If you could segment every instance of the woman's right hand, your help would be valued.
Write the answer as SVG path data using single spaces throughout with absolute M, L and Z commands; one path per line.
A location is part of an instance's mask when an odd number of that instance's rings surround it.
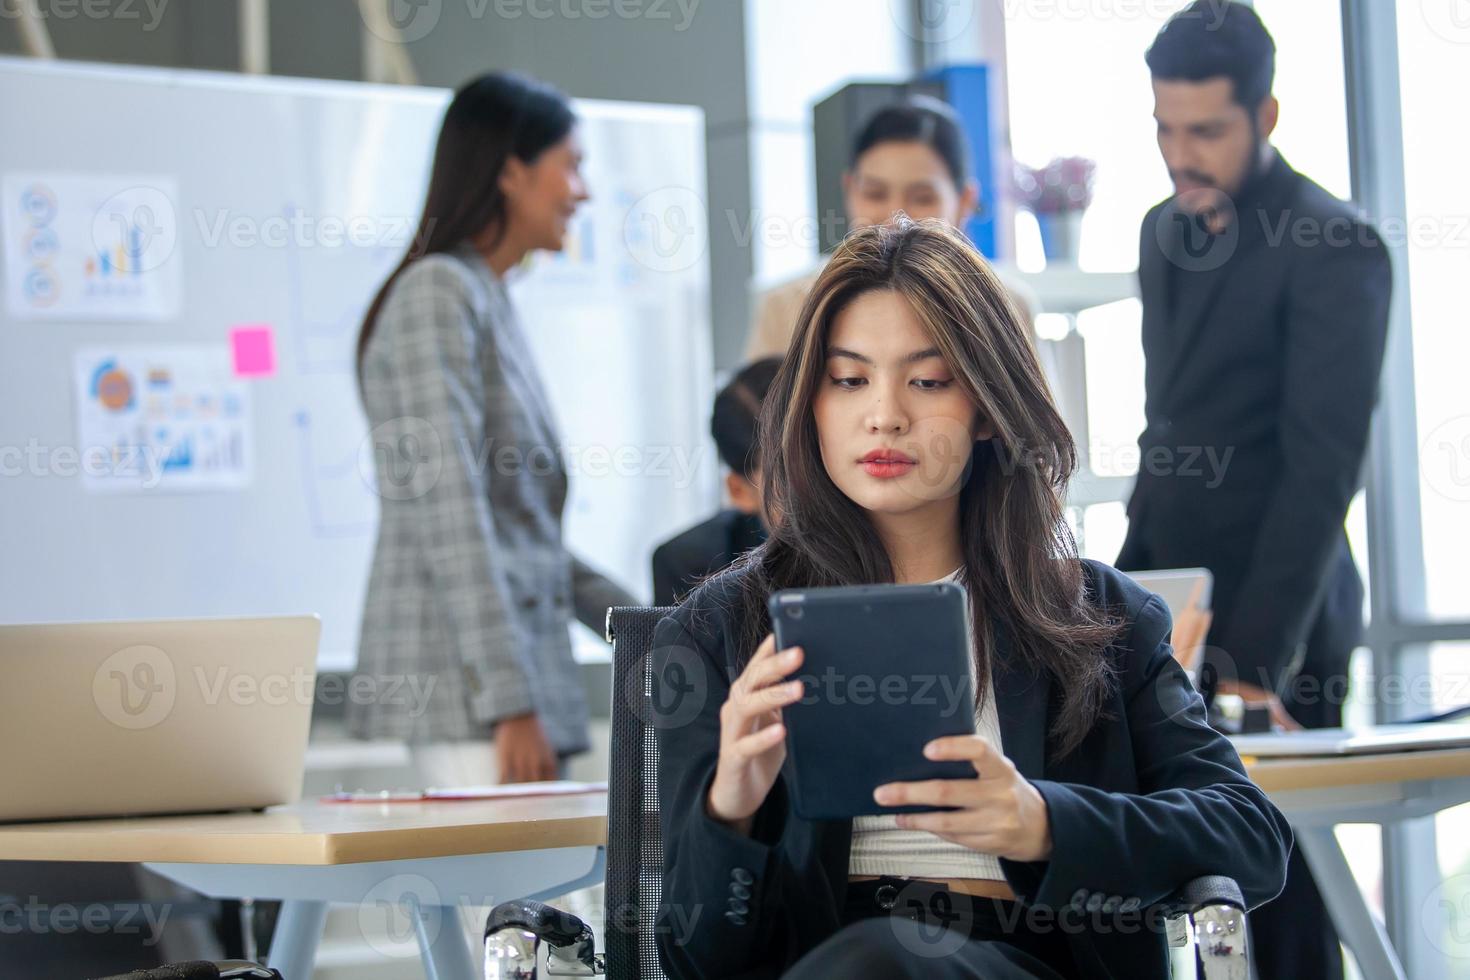
M 774 635 L 767 636 L 732 686 L 729 697 L 720 709 L 721 728 L 718 764 L 706 801 L 709 815 L 748 835 L 752 818 L 769 793 L 786 757 L 781 708 L 803 697 L 803 682 L 784 679 L 802 664 L 803 652 L 798 646 L 777 653 Z
M 529 714 L 503 719 L 495 725 L 493 742 L 497 757 L 499 780 L 503 784 L 555 780 L 559 774 L 557 757 L 535 714 Z

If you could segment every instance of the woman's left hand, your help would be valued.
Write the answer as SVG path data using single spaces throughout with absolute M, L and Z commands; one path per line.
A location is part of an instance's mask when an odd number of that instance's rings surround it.
M 971 761 L 977 772 L 976 779 L 941 779 L 883 784 L 874 791 L 875 801 L 886 806 L 923 805 L 958 807 L 948 811 L 898 814 L 899 828 L 925 831 L 974 850 L 1017 861 L 1041 861 L 1051 857 L 1052 844 L 1047 806 L 1039 791 L 1017 771 L 1013 763 L 981 736 L 962 735 L 936 739 L 924 747 L 926 759 Z

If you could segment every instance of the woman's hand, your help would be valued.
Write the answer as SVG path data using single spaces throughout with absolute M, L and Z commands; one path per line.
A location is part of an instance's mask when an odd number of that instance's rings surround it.
M 494 744 L 497 755 L 500 783 L 515 783 L 554 780 L 558 775 L 558 760 L 535 714 L 531 713 L 498 721 L 494 729 Z
M 785 729 L 781 719 L 781 708 L 803 697 L 803 682 L 783 680 L 802 663 L 803 655 L 799 646 L 776 653 L 774 635 L 768 635 L 732 686 L 729 697 L 720 709 L 721 728 L 718 764 L 705 804 L 711 817 L 732 825 L 741 833 L 749 834 L 751 818 L 769 793 L 785 760 Z
M 959 807 L 950 811 L 898 814 L 897 819 L 900 828 L 928 831 L 944 839 L 981 852 L 1017 861 L 1048 860 L 1053 849 L 1046 803 L 1034 786 L 1019 774 L 1012 762 L 978 734 L 935 739 L 924 748 L 928 759 L 971 761 L 978 774 L 975 779 L 941 779 L 883 784 L 874 791 L 875 800 L 882 805 L 927 805 Z

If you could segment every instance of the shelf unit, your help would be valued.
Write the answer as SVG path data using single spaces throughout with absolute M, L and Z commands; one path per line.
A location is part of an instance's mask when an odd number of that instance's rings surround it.
M 1079 471 L 1069 487 L 1068 506 L 1081 509 L 1094 504 L 1126 501 L 1133 485 L 1133 477 L 1101 476 L 1092 471 L 1089 455 L 1090 433 L 1087 416 L 1086 343 L 1076 327 L 1076 316 L 1084 310 L 1138 297 L 1137 274 L 1132 272 L 1088 272 L 1071 265 L 1052 265 L 1039 272 L 1028 272 L 1003 264 L 998 267 L 1008 277 L 1020 283 L 1034 295 L 1041 313 L 1065 315 L 1070 323 L 1066 335 L 1058 340 L 1038 340 L 1038 351 L 1059 408 L 1078 446 Z

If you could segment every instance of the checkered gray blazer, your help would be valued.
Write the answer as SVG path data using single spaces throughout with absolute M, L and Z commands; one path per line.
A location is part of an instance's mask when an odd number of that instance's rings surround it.
M 370 426 L 381 518 L 363 616 L 354 689 L 347 692 L 349 730 L 358 737 L 389 737 L 417 741 L 483 738 L 497 719 L 535 711 L 552 745 L 561 754 L 586 750 L 588 708 L 567 629 L 572 615 L 600 633 L 608 606 L 638 603 L 634 598 L 570 554 L 563 544 L 561 523 L 568 479 L 545 391 L 504 286 L 474 250 L 465 245 L 452 253 L 429 255 L 411 264 L 396 280 L 380 313 L 362 364 L 362 395 Z

